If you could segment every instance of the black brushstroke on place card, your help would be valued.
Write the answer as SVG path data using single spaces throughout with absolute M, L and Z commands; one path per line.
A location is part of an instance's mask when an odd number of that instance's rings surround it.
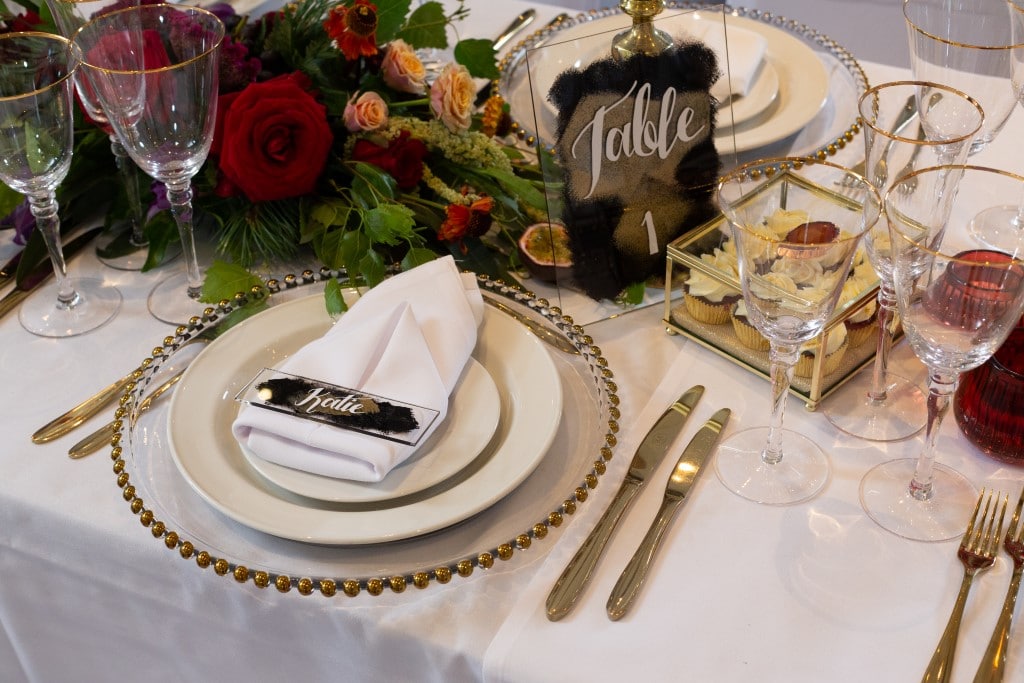
M 236 400 L 267 409 L 404 444 L 415 445 L 426 429 L 439 415 L 438 411 L 393 400 L 309 378 L 293 375 L 270 369 L 264 369 L 236 396 Z

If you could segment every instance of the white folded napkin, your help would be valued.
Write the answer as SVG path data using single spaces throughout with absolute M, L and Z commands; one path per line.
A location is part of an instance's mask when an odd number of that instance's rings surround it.
M 718 57 L 722 75 L 711 88 L 711 94 L 720 101 L 724 101 L 731 96 L 744 96 L 748 94 L 757 76 L 766 53 L 767 42 L 764 37 L 752 31 L 729 25 L 723 33 L 721 26 L 707 22 L 695 22 L 699 28 L 683 38 L 695 38 L 704 43 L 715 52 Z
M 444 257 L 398 275 L 369 290 L 324 336 L 306 345 L 276 368 L 280 371 L 439 411 L 439 416 L 418 442 L 422 444 L 446 416 L 449 397 L 477 341 L 477 330 L 483 316 L 483 301 L 473 274 L 460 274 L 452 257 Z M 379 481 L 414 452 L 415 447 L 246 404 L 231 427 L 236 439 L 258 457 L 288 467 L 331 477 L 363 481 Z

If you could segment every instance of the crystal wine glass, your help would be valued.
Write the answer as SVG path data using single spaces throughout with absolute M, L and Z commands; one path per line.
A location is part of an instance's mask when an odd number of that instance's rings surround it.
M 865 173 L 868 181 L 883 195 L 900 176 L 910 173 L 916 166 L 928 167 L 942 163 L 961 164 L 966 158 L 972 141 L 982 126 L 984 115 L 980 106 L 966 95 L 949 87 L 920 81 L 900 81 L 877 86 L 865 92 L 858 103 L 866 148 Z M 889 352 L 893 342 L 896 307 L 888 229 L 886 221 L 879 221 L 865 235 L 866 252 L 878 278 L 876 355 L 870 375 L 861 374 L 825 403 L 823 414 L 840 430 L 857 437 L 877 441 L 891 441 L 909 438 L 924 427 L 926 419 L 925 396 L 916 383 L 888 371 Z M 899 129 L 900 124 L 909 120 L 906 129 Z
M 80 101 L 89 118 L 109 136 L 110 144 L 126 199 L 126 220 L 122 223 L 112 225 L 97 238 L 97 255 L 102 262 L 114 268 L 125 270 L 140 270 L 145 264 L 148 254 L 148 242 L 143 234 L 144 216 L 140 193 L 137 168 L 118 139 L 84 77 L 80 71 L 75 80 Z M 47 4 L 60 32 L 66 37 L 71 38 L 76 30 L 93 17 L 115 9 L 139 4 L 139 0 L 47 0 Z
M 940 166 L 921 170 L 898 181 L 885 195 L 885 211 L 889 225 L 898 307 L 904 330 L 914 352 L 929 369 L 928 421 L 919 458 L 893 460 L 874 467 L 861 479 L 860 496 L 864 509 L 880 526 L 903 537 L 923 541 L 944 541 L 960 536 L 976 500 L 976 489 L 960 472 L 935 462 L 938 433 L 961 373 L 983 364 L 1006 338 L 1024 312 L 1024 238 L 1010 253 L 975 248 L 965 228 L 970 219 L 956 201 L 957 194 L 977 200 L 1002 196 L 1019 196 L 1024 190 L 1024 177 L 993 169 L 970 166 Z
M 203 310 L 198 301 L 203 280 L 197 257 L 193 228 L 191 179 L 207 159 L 213 136 L 218 88 L 219 50 L 225 31 L 223 23 L 212 13 L 195 7 L 164 5 L 145 5 L 107 13 L 92 19 L 75 33 L 73 41 L 82 53 L 84 73 L 110 123 L 133 160 L 150 176 L 164 183 L 181 242 L 187 272 L 164 280 L 152 290 L 148 302 L 151 313 L 160 320 L 179 325 Z
M 122 297 L 116 288 L 96 279 L 68 278 L 60 240 L 60 223 L 55 190 L 69 172 L 73 145 L 73 75 L 78 63 L 67 39 L 52 34 L 25 32 L 0 34 L 0 179 L 10 187 L 26 195 L 53 265 L 57 283 L 42 288 L 22 303 L 19 313 L 21 324 L 33 334 L 50 337 L 67 337 L 90 331 L 109 321 L 120 309 Z
M 816 495 L 826 484 L 830 470 L 828 458 L 817 444 L 800 434 L 782 428 L 787 395 L 801 347 L 822 335 L 838 301 L 860 238 L 877 220 L 880 207 L 879 194 L 865 179 L 844 168 L 828 163 L 797 159 L 777 159 L 754 162 L 736 169 L 718 183 L 718 201 L 731 227 L 748 318 L 770 344 L 769 356 L 772 391 L 771 425 L 744 430 L 729 437 L 720 445 L 715 462 L 719 478 L 732 492 L 759 503 L 782 505 L 804 501 Z M 796 227 L 785 226 L 780 234 L 774 227 L 781 212 L 787 217 L 799 216 Z M 857 193 L 850 196 L 839 195 L 837 187 L 854 187 Z

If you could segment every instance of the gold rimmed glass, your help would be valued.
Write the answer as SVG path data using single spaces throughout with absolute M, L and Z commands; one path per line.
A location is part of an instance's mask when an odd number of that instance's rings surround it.
M 146 5 L 110 12 L 93 18 L 75 33 L 73 41 L 82 55 L 84 75 L 123 146 L 139 167 L 166 186 L 168 199 L 181 241 L 186 271 L 161 282 L 151 292 L 148 303 L 150 312 L 160 320 L 179 325 L 203 310 L 198 301 L 203 279 L 197 256 L 193 228 L 191 179 L 205 162 L 211 146 L 216 115 L 220 45 L 226 32 L 223 23 L 213 14 L 200 8 L 168 5 Z
M 979 104 L 963 93 L 946 86 L 920 81 L 900 81 L 879 85 L 866 91 L 858 103 L 865 144 L 865 177 L 882 195 L 900 178 L 918 168 L 944 163 L 961 164 L 966 159 L 972 142 L 983 124 L 984 114 Z M 915 382 L 889 372 L 888 362 L 896 319 L 896 304 L 888 227 L 885 221 L 879 221 L 866 233 L 864 242 L 871 264 L 878 277 L 876 354 L 871 374 L 861 374 L 825 403 L 823 413 L 840 430 L 857 437 L 875 441 L 894 441 L 911 437 L 924 427 L 926 419 L 925 395 Z
M 972 483 L 956 469 L 936 463 L 938 434 L 961 374 L 983 364 L 1004 341 L 1024 313 L 1024 236 L 1009 252 L 977 248 L 965 227 L 970 220 L 969 209 L 956 200 L 959 195 L 976 200 L 1006 195 L 1019 196 L 1024 190 L 1024 177 L 994 169 L 972 166 L 939 166 L 920 170 L 897 181 L 885 194 L 885 212 L 889 226 L 895 288 L 903 330 L 915 354 L 929 370 L 928 418 L 919 457 L 893 460 L 874 467 L 861 480 L 860 499 L 867 514 L 882 527 L 898 535 L 918 541 L 944 541 L 960 536 L 978 495 Z
M 68 173 L 71 164 L 73 143 L 73 75 L 78 63 L 67 39 L 52 34 L 24 32 L 0 35 L 0 179 L 11 188 L 26 195 L 34 218 L 48 250 L 56 278 L 55 284 L 42 288 L 22 303 L 18 314 L 22 325 L 33 334 L 50 337 L 67 337 L 90 331 L 109 321 L 120 309 L 122 297 L 116 288 L 96 279 L 69 278 L 60 242 L 60 222 L 55 191 Z
M 148 242 L 143 234 L 144 214 L 141 200 L 138 170 L 113 130 L 88 83 L 79 72 L 75 80 L 80 101 L 88 117 L 104 132 L 109 136 L 111 151 L 114 156 L 126 200 L 124 221 L 113 224 L 98 237 L 96 247 L 98 256 L 102 262 L 114 268 L 126 270 L 140 270 L 145 264 L 148 254 Z M 92 18 L 113 10 L 138 5 L 140 0 L 47 0 L 47 5 L 61 34 L 70 39 L 79 28 Z
M 788 505 L 809 499 L 821 491 L 831 475 L 828 458 L 819 446 L 802 434 L 783 429 L 783 415 L 795 366 L 804 345 L 818 343 L 817 353 L 825 353 L 826 342 L 821 339 L 838 301 L 860 239 L 879 217 L 879 195 L 864 178 L 841 166 L 802 159 L 771 159 L 742 166 L 723 178 L 718 185 L 718 202 L 730 225 L 749 320 L 770 343 L 769 350 L 772 403 L 770 425 L 743 430 L 722 441 L 715 459 L 718 478 L 734 493 L 761 504 Z M 839 189 L 852 189 L 849 194 L 840 194 Z

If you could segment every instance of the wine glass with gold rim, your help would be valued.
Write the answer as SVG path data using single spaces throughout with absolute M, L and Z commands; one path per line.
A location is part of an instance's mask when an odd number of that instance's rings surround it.
M 78 64 L 68 40 L 52 34 L 25 32 L 0 34 L 0 179 L 11 188 L 26 195 L 38 229 L 46 245 L 56 278 L 55 284 L 41 288 L 20 305 L 19 320 L 26 329 L 39 336 L 66 337 L 90 331 L 109 321 L 120 309 L 122 297 L 116 288 L 98 279 L 68 277 L 60 240 L 60 222 L 55 190 L 69 172 L 73 145 L 73 75 Z
M 731 229 L 748 319 L 770 343 L 769 352 L 772 408 L 769 426 L 751 428 L 734 434 L 720 444 L 715 460 L 719 479 L 734 493 L 759 503 L 781 505 L 797 503 L 813 497 L 823 489 L 830 476 L 829 460 L 821 448 L 806 436 L 783 428 L 784 411 L 801 346 L 816 341 L 821 345 L 862 235 L 877 221 L 880 205 L 878 193 L 864 178 L 841 166 L 802 159 L 772 159 L 744 165 L 724 177 L 718 185 L 718 201 Z M 839 194 L 838 188 L 855 188 L 851 195 Z

